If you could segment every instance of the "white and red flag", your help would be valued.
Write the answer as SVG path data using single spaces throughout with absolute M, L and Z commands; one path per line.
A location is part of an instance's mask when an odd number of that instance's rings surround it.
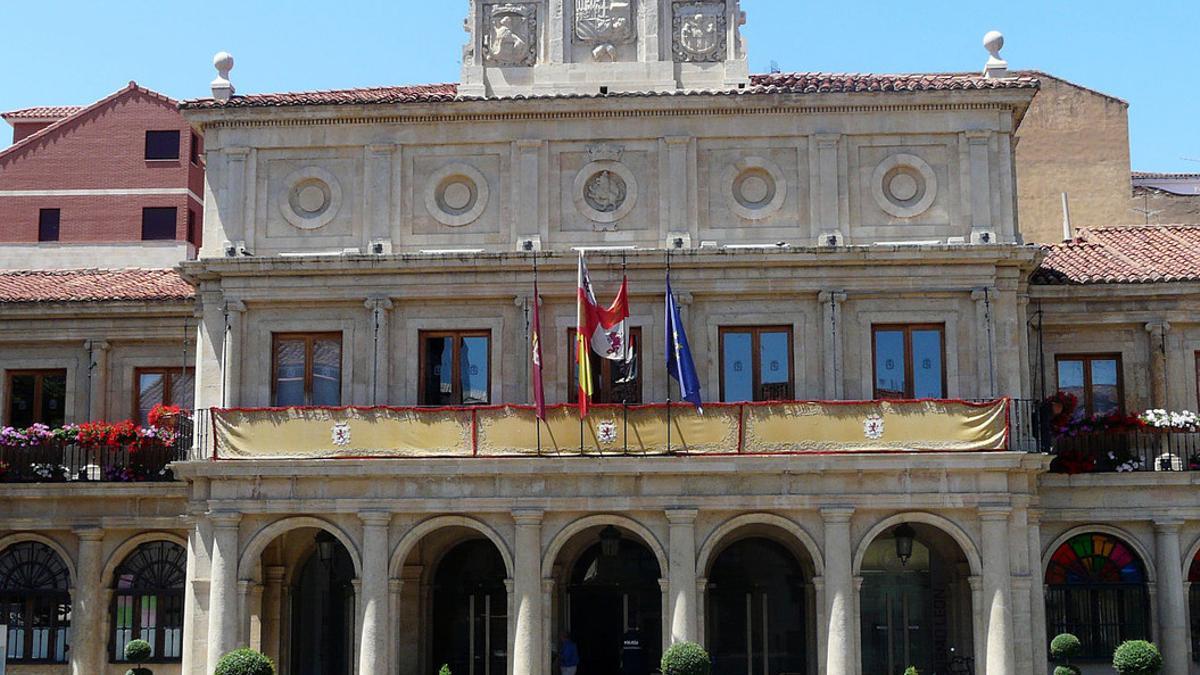
M 627 361 L 633 356 L 629 342 L 628 320 L 629 316 L 627 279 L 623 278 L 617 297 L 608 308 L 600 307 L 596 300 L 582 251 L 579 258 L 577 316 L 575 353 L 578 370 L 578 396 L 581 418 L 586 416 L 588 402 L 594 391 L 594 382 L 590 359 L 590 351 L 604 358 L 617 361 Z

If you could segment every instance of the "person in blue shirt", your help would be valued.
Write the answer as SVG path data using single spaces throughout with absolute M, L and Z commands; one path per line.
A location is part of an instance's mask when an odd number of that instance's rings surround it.
M 559 655 L 559 660 L 561 671 L 561 675 L 575 675 L 579 664 L 579 654 L 577 646 L 571 638 L 570 633 L 564 633 Z

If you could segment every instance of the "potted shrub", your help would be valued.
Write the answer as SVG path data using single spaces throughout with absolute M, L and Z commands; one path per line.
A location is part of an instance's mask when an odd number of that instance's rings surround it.
M 1161 672 L 1163 664 L 1162 656 L 1156 646 L 1146 640 L 1129 640 L 1118 646 L 1113 655 L 1113 666 L 1117 672 L 1123 675 L 1156 675 Z
M 137 666 L 126 671 L 126 675 L 152 675 L 152 670 L 142 667 L 142 663 L 148 660 L 152 657 L 152 647 L 146 640 L 136 639 L 126 643 L 123 652 L 126 660 L 137 664 Z
M 1054 675 L 1079 675 L 1080 671 L 1078 667 L 1070 664 L 1070 660 L 1080 652 L 1082 648 L 1081 642 L 1075 635 L 1068 633 L 1063 633 L 1054 637 L 1050 644 L 1050 655 L 1057 662 L 1062 662 L 1054 669 Z
M 679 642 L 667 649 L 661 660 L 661 675 L 709 675 L 711 668 L 711 662 L 708 654 L 700 645 L 689 642 Z
M 919 670 L 914 666 L 908 666 L 905 670 L 903 675 L 920 675 Z
M 443 664 L 439 670 L 438 675 L 452 675 L 448 664 Z
M 276 675 L 275 666 L 269 658 L 261 653 L 247 648 L 241 648 L 228 653 L 221 657 L 215 668 L 214 675 Z

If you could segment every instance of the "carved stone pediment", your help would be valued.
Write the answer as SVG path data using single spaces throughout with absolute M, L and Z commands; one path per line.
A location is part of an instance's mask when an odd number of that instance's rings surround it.
M 493 66 L 511 67 L 532 66 L 537 60 L 537 5 L 533 3 L 503 3 L 485 5 L 483 25 L 484 31 L 482 42 L 485 64 Z
M 575 0 L 574 9 L 574 35 L 577 41 L 587 44 L 621 44 L 633 41 L 636 36 L 636 15 L 634 7 L 634 0 Z
M 685 2 L 674 2 L 673 7 L 673 51 L 676 62 L 717 62 L 725 60 L 727 49 L 727 23 L 725 2 L 714 0 L 693 0 Z

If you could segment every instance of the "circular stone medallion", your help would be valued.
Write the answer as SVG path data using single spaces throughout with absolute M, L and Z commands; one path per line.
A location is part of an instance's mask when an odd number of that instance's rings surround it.
M 733 213 L 746 220 L 759 220 L 764 219 L 778 212 L 785 204 L 787 193 L 787 184 L 782 172 L 774 162 L 762 157 L 748 157 L 726 167 L 721 179 L 727 204 Z
M 308 230 L 320 228 L 332 221 L 339 211 L 342 198 L 342 191 L 339 183 L 333 174 L 319 167 L 306 167 L 290 173 L 283 181 L 284 188 L 278 194 L 278 206 L 283 217 L 294 227 Z
M 474 222 L 482 215 L 487 207 L 490 193 L 486 178 L 474 167 L 464 163 L 453 163 L 443 167 L 430 176 L 425 191 L 425 204 L 430 215 L 441 224 L 453 227 L 465 226 Z
M 899 218 L 913 218 L 927 211 L 933 204 L 937 196 L 938 184 L 936 175 L 931 167 L 921 158 L 911 154 L 899 153 L 885 159 L 875 168 L 871 182 L 872 194 L 879 208 L 890 215 Z
M 579 212 L 593 222 L 603 224 L 611 224 L 620 220 L 630 213 L 636 204 L 638 196 L 638 187 L 633 173 L 624 165 L 618 162 L 609 160 L 597 160 L 589 163 L 580 169 L 574 183 L 573 198 Z

